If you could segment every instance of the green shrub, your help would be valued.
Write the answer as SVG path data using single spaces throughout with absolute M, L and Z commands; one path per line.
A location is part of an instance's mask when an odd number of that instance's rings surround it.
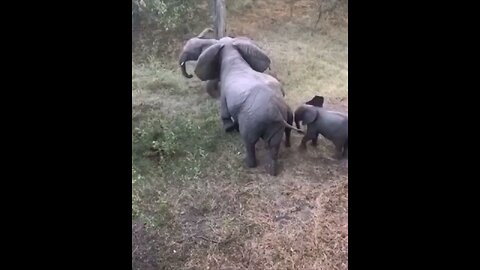
M 169 55 L 177 49 L 178 43 L 185 34 L 197 31 L 197 29 L 208 26 L 208 10 L 206 4 L 206 0 L 196 1 L 198 0 L 132 0 L 132 52 L 135 52 L 136 59 L 144 59 L 149 56 L 162 56 Z

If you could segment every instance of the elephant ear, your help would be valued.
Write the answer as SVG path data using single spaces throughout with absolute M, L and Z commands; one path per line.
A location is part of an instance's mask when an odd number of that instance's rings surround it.
M 225 44 L 216 43 L 205 50 L 201 53 L 199 57 L 194 71 L 198 78 L 203 81 L 218 79 L 220 75 L 220 52 L 224 45 Z
M 233 46 L 237 48 L 243 58 L 251 67 L 253 69 L 258 72 L 264 72 L 270 65 L 271 61 L 267 55 L 257 46 L 247 38 L 236 38 L 233 42 Z
M 318 116 L 318 111 L 314 108 L 316 107 L 306 107 L 303 113 L 303 117 L 302 122 L 307 125 L 310 124 L 316 120 Z
M 318 95 L 314 96 L 310 101 L 306 102 L 306 104 L 315 106 L 316 107 L 323 107 L 324 99 L 324 97 L 322 96 L 316 96 Z

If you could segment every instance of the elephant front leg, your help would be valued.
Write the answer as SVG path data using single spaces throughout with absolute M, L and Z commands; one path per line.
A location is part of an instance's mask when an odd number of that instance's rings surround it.
M 343 147 L 343 157 L 348 159 L 348 142 L 346 142 Z
M 283 132 L 276 132 L 278 133 L 274 134 L 272 138 L 268 141 L 269 149 L 269 155 L 270 159 L 268 164 L 267 165 L 267 172 L 272 176 L 276 176 L 278 173 L 278 156 L 281 143 L 283 135 Z
M 306 144 L 309 140 L 313 140 L 317 138 L 318 134 L 318 133 L 314 131 L 311 127 L 307 127 L 307 132 L 302 139 L 301 144 L 300 142 L 299 148 L 301 151 L 305 151 L 306 149 Z
M 312 146 L 315 146 L 315 148 L 318 144 L 318 135 L 313 139 L 312 140 Z
M 233 129 L 238 132 L 240 131 L 239 126 L 238 120 L 233 119 L 234 127 Z
M 338 141 L 334 142 L 335 147 L 336 151 L 334 158 L 341 160 L 344 156 L 344 146 L 343 148 L 344 144 L 341 142 L 336 142 Z
M 235 130 L 236 128 L 238 131 L 238 124 L 234 123 L 234 121 L 232 121 L 230 113 L 229 113 L 226 101 L 226 97 L 224 96 L 221 97 L 220 111 L 220 115 L 223 125 L 225 132 L 231 132 Z
M 249 143 L 245 142 L 246 148 L 246 154 L 245 163 L 248 168 L 253 168 L 257 166 L 257 163 L 255 153 L 255 143 Z

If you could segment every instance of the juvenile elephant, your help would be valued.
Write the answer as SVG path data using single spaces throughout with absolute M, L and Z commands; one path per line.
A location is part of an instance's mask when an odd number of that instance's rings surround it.
M 280 93 L 274 80 L 268 81 L 263 73 L 270 65 L 270 59 L 263 51 L 247 38 L 235 38 L 225 37 L 217 41 L 208 41 L 209 47 L 205 48 L 207 42 L 195 38 L 188 41 L 189 45 L 185 47 L 180 57 L 180 64 L 183 74 L 188 78 L 192 76 L 185 72 L 183 60 L 198 60 L 194 72 L 201 81 L 220 79 L 220 117 L 222 121 L 224 130 L 228 132 L 234 130 L 237 122 L 240 134 L 246 148 L 246 156 L 245 160 L 246 166 L 251 168 L 257 166 L 255 151 L 255 146 L 260 137 L 264 140 L 269 150 L 270 161 L 267 166 L 268 174 L 277 175 L 278 171 L 278 153 L 284 132 L 286 136 L 285 146 L 290 147 L 290 135 L 291 129 L 299 130 L 292 126 L 293 120 L 293 114 Z
M 306 102 L 305 104 L 311 105 L 322 108 L 324 103 L 324 97 L 322 96 L 315 95 L 312 99 Z M 313 146 L 317 146 L 318 136 L 316 138 L 312 139 L 312 144 Z M 295 122 L 297 129 L 301 129 L 300 124 L 298 120 L 295 121 Z
M 307 104 L 302 104 L 295 112 L 295 121 L 297 128 L 300 128 L 299 122 L 302 122 L 307 125 L 307 131 L 303 138 L 299 147 L 301 150 L 305 150 L 307 141 L 312 140 L 312 144 L 316 145 L 319 133 L 320 134 L 327 139 L 333 142 L 336 148 L 337 154 L 337 158 L 348 157 L 348 115 L 333 111 L 329 111 L 323 108 Z

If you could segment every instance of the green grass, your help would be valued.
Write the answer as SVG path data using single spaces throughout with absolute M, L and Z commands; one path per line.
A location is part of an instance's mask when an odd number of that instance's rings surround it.
M 167 69 L 160 62 L 150 62 L 152 63 L 134 66 L 132 74 L 132 93 L 134 97 L 132 127 L 132 184 L 134 192 L 132 199 L 132 206 L 134 217 L 138 217 L 141 212 L 149 212 L 151 207 L 145 207 L 151 199 L 151 190 L 165 191 L 165 185 L 173 185 L 180 186 L 193 183 L 201 178 L 205 168 L 217 161 L 214 154 L 219 146 L 234 148 L 234 151 L 240 152 L 240 145 L 238 140 L 231 142 L 232 136 L 221 131 L 216 100 L 208 99 L 201 104 L 195 104 L 195 100 L 199 97 L 199 93 L 193 93 L 178 71 Z M 165 210 L 155 211 L 155 215 L 167 216 L 169 211 Z M 153 197 L 162 198 L 161 194 L 154 194 Z

